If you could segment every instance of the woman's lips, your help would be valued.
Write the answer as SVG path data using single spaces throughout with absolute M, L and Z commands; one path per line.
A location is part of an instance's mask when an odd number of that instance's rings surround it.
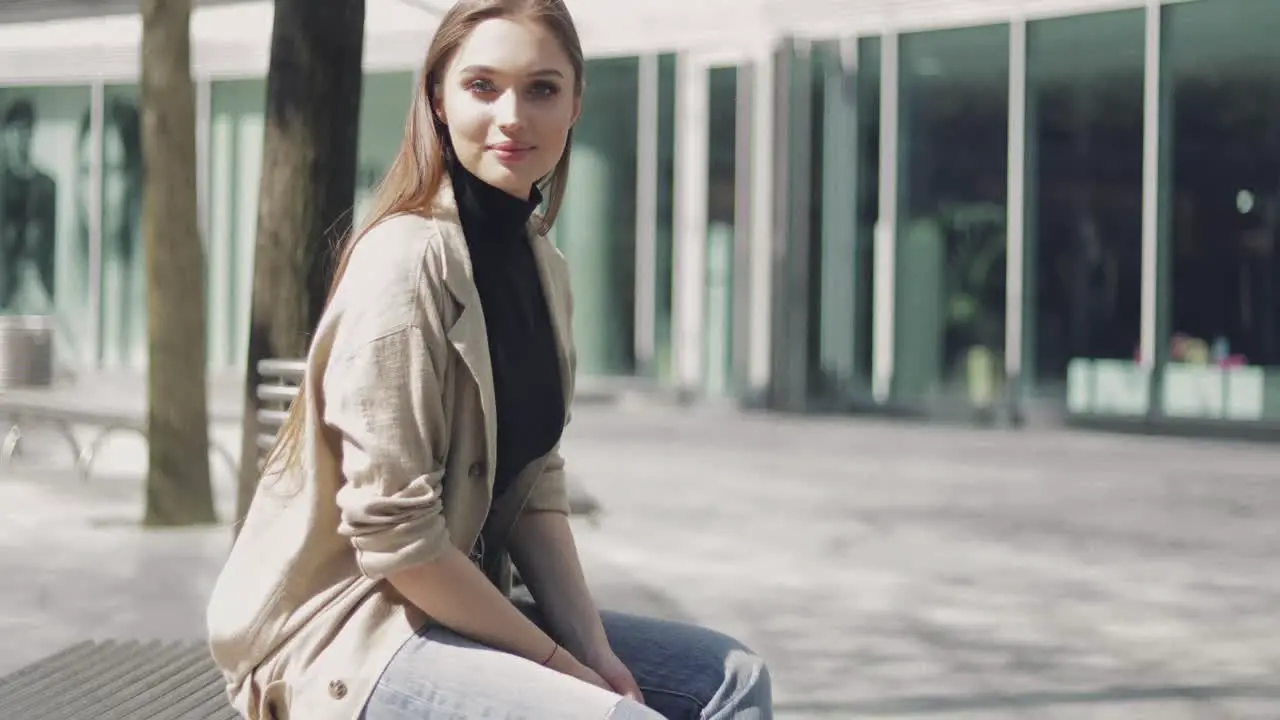
M 532 146 L 523 145 L 515 143 L 501 143 L 488 146 L 489 148 L 501 162 L 518 162 L 526 158 L 533 150 Z

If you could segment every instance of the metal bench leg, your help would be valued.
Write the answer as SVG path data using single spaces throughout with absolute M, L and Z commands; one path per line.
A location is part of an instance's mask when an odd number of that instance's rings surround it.
M 81 454 L 81 447 L 79 442 L 75 436 L 72 425 L 68 422 L 63 420 L 55 420 L 51 423 L 57 431 L 67 443 L 75 459 L 77 460 L 77 469 L 78 467 L 78 460 Z
M 211 438 L 210 443 L 211 450 L 221 458 L 229 471 L 233 479 L 238 478 L 239 470 L 239 466 L 231 452 Z
M 81 449 L 73 438 L 71 442 L 76 450 L 76 468 L 82 482 L 88 482 L 91 478 L 92 466 L 98 450 L 107 437 L 116 431 L 124 428 L 107 425 L 103 427 L 96 437 L 88 444 Z M 144 433 L 144 440 L 147 438 Z
M 0 451 L 6 463 L 12 462 L 15 457 L 21 455 L 21 448 L 22 432 L 19 425 L 15 420 L 10 426 L 4 437 L 2 446 L 0 446 Z
M 130 431 L 137 432 L 142 438 L 145 443 L 149 443 L 149 436 L 144 432 L 135 428 L 116 426 L 104 426 L 100 433 L 95 437 L 93 441 L 82 449 L 77 449 L 77 469 L 83 482 L 91 479 L 92 468 L 96 455 L 102 444 L 111 434 L 121 431 Z M 210 444 L 211 451 L 221 458 L 231 473 L 233 478 L 238 476 L 239 467 L 232 453 L 224 447 L 211 439 Z M 70 441 L 75 445 L 75 440 L 69 437 Z

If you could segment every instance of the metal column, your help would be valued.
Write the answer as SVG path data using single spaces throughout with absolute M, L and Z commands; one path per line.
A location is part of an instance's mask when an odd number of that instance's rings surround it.
M 1165 80 L 1161 64 L 1162 36 L 1162 5 L 1160 0 L 1148 0 L 1146 8 L 1146 25 L 1144 65 L 1144 126 L 1141 239 L 1142 243 L 1140 341 L 1139 364 L 1148 374 L 1147 414 L 1152 417 L 1162 414 L 1163 365 L 1167 356 L 1169 283 L 1168 254 L 1163 246 L 1164 215 L 1168 204 L 1164 202 L 1161 178 L 1166 158 Z
M 657 256 L 657 221 L 659 154 L 659 60 L 657 55 L 649 54 L 639 57 L 638 90 L 635 250 L 635 304 L 634 353 L 640 374 L 655 375 Z
M 749 280 L 752 268 L 753 217 L 753 183 L 755 159 L 753 153 L 755 139 L 753 129 L 755 119 L 753 115 L 756 91 L 756 75 L 760 72 L 758 61 L 747 60 L 738 66 L 737 75 L 735 129 L 733 284 L 732 295 L 732 342 L 731 383 L 738 396 L 751 393 L 750 372 L 752 294 Z
M 708 166 L 709 156 L 709 79 L 706 65 L 682 52 L 677 59 L 674 207 L 675 223 L 673 255 L 674 288 L 673 307 L 674 344 L 673 349 L 676 382 L 679 390 L 686 393 L 700 393 L 703 373 L 704 308 L 706 291 L 706 250 Z
M 751 166 L 750 269 L 748 284 L 750 295 L 747 371 L 745 399 L 749 404 L 758 404 L 764 401 L 772 381 L 772 271 L 776 228 L 774 217 L 775 192 L 779 188 L 775 176 L 777 132 L 775 114 L 775 99 L 779 85 L 774 48 L 770 46 L 760 49 L 753 64 Z
M 895 358 L 896 246 L 898 208 L 899 118 L 899 38 L 897 32 L 887 32 L 881 40 L 881 74 L 879 193 L 879 211 L 875 229 L 873 321 L 872 378 L 872 395 L 879 404 L 889 401 L 892 389 Z
M 1026 275 L 1027 268 L 1025 246 L 1027 75 L 1027 21 L 1023 18 L 1016 18 L 1010 25 L 1008 108 L 1008 128 L 1006 220 L 1006 305 L 1005 332 L 1005 391 L 1010 417 L 1016 421 L 1020 413 L 1021 390 L 1027 310 Z

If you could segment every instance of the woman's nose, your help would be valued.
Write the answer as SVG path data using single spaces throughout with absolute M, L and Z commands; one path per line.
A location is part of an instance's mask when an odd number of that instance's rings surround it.
M 518 93 L 513 89 L 502 94 L 495 103 L 494 112 L 495 120 L 499 126 L 505 129 L 520 127 L 522 109 Z

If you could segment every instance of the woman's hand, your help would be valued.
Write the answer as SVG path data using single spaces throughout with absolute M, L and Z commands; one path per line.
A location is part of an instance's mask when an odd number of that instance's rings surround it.
M 561 649 L 562 658 L 553 657 L 549 665 L 570 661 L 586 666 L 566 673 L 642 703 L 642 693 L 631 673 L 611 649 L 600 616 L 585 582 L 571 530 L 565 515 L 557 512 L 533 512 L 522 516 L 513 529 L 510 546 L 514 560 L 553 636 L 559 638 L 572 653 Z
M 597 672 L 579 661 L 564 648 L 560 647 L 556 650 L 547 667 L 561 673 L 608 691 L 616 692 L 615 688 Z
M 602 653 L 590 663 L 590 668 L 609 685 L 609 689 L 617 693 L 640 703 L 644 703 L 643 695 L 631 672 L 612 650 Z

